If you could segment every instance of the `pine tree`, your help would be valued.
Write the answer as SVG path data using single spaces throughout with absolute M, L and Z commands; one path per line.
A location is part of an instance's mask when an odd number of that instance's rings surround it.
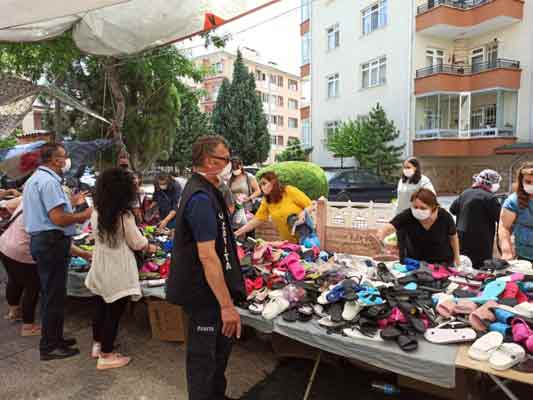
M 333 152 L 336 156 L 343 157 L 353 157 L 358 161 L 360 168 L 372 170 L 378 175 L 385 178 L 392 178 L 401 162 L 401 158 L 405 145 L 396 146 L 392 143 L 399 138 L 399 132 L 392 120 L 388 120 L 385 112 L 379 103 L 370 111 L 368 116 L 362 117 L 355 120 L 347 120 L 340 126 L 328 141 L 328 149 Z
M 294 161 L 307 161 L 310 153 L 312 152 L 312 148 L 308 149 L 302 149 L 301 143 L 299 139 L 292 137 L 288 139 L 288 144 L 286 149 L 275 157 L 277 162 Z
M 270 148 L 270 138 L 266 119 L 260 98 L 256 91 L 255 80 L 253 74 L 249 73 L 242 59 L 242 55 L 239 50 L 235 61 L 232 82 L 224 80 L 221 86 L 212 118 L 214 131 L 227 139 L 231 146 L 233 153 L 239 155 L 246 165 L 263 162 L 267 159 Z
M 176 130 L 176 135 L 169 161 L 182 172 L 185 168 L 190 167 L 192 159 L 192 145 L 199 136 L 211 133 L 212 129 L 208 115 L 200 111 L 198 104 L 198 98 L 196 93 L 190 90 L 181 96 L 181 107 L 179 117 L 179 125 Z
M 394 176 L 399 164 L 401 163 L 401 159 L 405 145 L 396 146 L 392 143 L 400 137 L 400 133 L 393 121 L 388 119 L 386 114 L 381 105 L 378 103 L 370 112 L 367 118 L 365 118 L 364 125 L 365 129 L 368 130 L 367 134 L 374 139 L 370 141 L 373 155 L 371 164 L 376 173 L 380 176 L 388 178 Z

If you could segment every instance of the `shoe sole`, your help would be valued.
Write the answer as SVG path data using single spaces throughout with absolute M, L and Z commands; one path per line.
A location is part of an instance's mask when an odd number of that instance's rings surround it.
M 104 370 L 120 368 L 127 366 L 131 361 L 131 359 L 127 361 L 127 362 L 119 364 L 113 365 L 107 365 L 103 366 L 97 365 L 97 370 L 101 370 L 100 371 Z
M 60 360 L 78 356 L 81 354 L 79 353 L 74 354 L 65 356 L 42 356 L 41 354 L 40 360 L 43 361 L 47 361 Z

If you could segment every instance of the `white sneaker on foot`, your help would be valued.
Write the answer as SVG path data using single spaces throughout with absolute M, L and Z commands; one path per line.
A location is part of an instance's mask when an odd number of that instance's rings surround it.
M 131 358 L 124 356 L 119 353 L 113 353 L 104 358 L 101 354 L 98 358 L 97 365 L 97 369 L 100 370 L 119 368 L 126 366 L 131 360 Z

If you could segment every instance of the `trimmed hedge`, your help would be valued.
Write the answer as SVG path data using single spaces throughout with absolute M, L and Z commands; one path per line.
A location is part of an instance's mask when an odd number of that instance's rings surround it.
M 278 176 L 282 184 L 295 186 L 309 196 L 312 200 L 316 200 L 322 196 L 327 197 L 329 189 L 327 178 L 323 170 L 318 165 L 309 162 L 295 161 L 290 161 L 273 164 L 262 169 L 257 174 L 258 181 L 264 173 L 271 171 L 275 172 Z

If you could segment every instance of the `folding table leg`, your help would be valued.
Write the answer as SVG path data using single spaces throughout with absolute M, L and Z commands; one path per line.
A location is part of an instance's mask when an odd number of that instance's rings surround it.
M 317 355 L 317 357 L 315 361 L 311 376 L 310 377 L 303 400 L 307 400 L 310 394 L 311 389 L 317 372 L 318 367 L 320 363 L 322 354 L 322 351 L 320 350 Z
M 487 374 L 495 383 L 507 396 L 510 400 L 519 400 L 519 398 L 513 394 L 513 392 L 502 382 L 500 378 L 491 374 Z

